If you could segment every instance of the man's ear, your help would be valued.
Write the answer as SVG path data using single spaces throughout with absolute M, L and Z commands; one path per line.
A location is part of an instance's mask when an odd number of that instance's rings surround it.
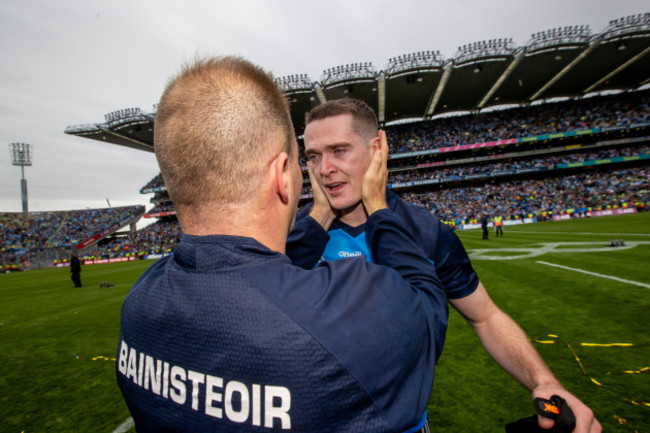
M 287 153 L 281 151 L 272 162 L 273 186 L 274 191 L 285 204 L 289 202 L 290 186 L 290 180 L 289 159 Z

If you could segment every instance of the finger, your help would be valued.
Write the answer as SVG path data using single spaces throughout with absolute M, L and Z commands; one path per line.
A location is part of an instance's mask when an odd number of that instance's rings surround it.
M 324 196 L 324 192 L 321 186 L 317 180 L 310 166 L 308 164 L 308 173 L 313 194 L 314 194 L 315 199 L 318 195 L 319 198 Z
M 383 159 L 384 164 L 387 164 L 387 162 L 389 151 L 387 140 L 387 137 L 385 131 L 380 129 L 379 131 L 378 129 L 378 135 L 380 139 L 380 149 L 382 152 Z
M 383 155 L 385 153 L 378 149 L 374 153 L 372 157 L 371 162 L 368 168 L 368 173 L 369 173 L 375 176 L 381 173 L 382 168 L 385 163 Z
M 576 427 L 574 432 L 579 433 L 579 432 L 592 433 L 602 433 L 602 427 L 596 418 L 589 416 L 585 416 L 581 418 L 577 418 L 576 423 Z
M 378 132 L 378 136 L 380 143 L 379 147 L 373 156 L 373 161 L 376 157 L 379 163 L 379 167 L 377 167 L 377 173 L 379 173 L 379 170 L 387 170 L 387 162 L 388 158 L 389 150 L 387 142 L 387 137 L 385 131 L 380 129 Z
M 602 431 L 602 427 L 599 422 L 595 419 L 594 419 L 591 426 L 590 433 L 601 433 Z
M 317 185 L 317 183 L 315 179 L 315 177 L 310 166 L 308 164 L 308 175 L 313 189 L 314 185 Z
M 543 429 L 551 429 L 555 425 L 555 421 L 553 419 L 542 416 L 538 414 L 537 416 L 538 418 L 538 425 Z

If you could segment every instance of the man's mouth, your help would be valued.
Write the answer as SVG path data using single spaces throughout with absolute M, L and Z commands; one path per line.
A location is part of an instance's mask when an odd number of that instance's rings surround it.
M 326 185 L 326 189 L 329 193 L 334 194 L 335 194 L 341 190 L 347 184 L 343 182 L 335 182 L 337 183 L 333 183 Z

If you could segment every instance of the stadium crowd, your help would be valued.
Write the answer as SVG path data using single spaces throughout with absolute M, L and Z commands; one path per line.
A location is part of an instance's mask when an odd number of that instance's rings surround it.
M 519 180 L 493 184 L 488 182 L 482 186 L 470 186 L 424 192 L 410 192 L 401 194 L 402 198 L 412 203 L 423 206 L 449 224 L 457 226 L 473 223 L 480 220 L 481 216 L 501 216 L 507 220 L 513 220 L 532 217 L 542 220 L 548 219 L 553 215 L 569 214 L 584 215 L 586 211 L 635 207 L 639 210 L 646 210 L 650 202 L 650 170 L 646 166 L 600 173 L 595 171 L 537 180 Z
M 146 184 L 142 189 L 143 190 L 148 190 L 161 187 L 164 186 L 164 182 L 161 174 L 159 173 Z
M 650 153 L 650 146 L 603 149 L 598 151 L 555 155 L 522 159 L 506 159 L 491 163 L 468 165 L 446 168 L 436 167 L 415 169 L 399 172 L 394 172 L 389 175 L 389 184 L 408 182 L 431 179 L 444 180 L 457 180 L 469 175 L 482 174 L 495 174 L 510 171 L 540 168 L 553 169 L 558 164 L 571 164 L 579 162 L 594 161 L 645 154 Z
M 575 100 L 468 115 L 435 119 L 427 122 L 391 126 L 386 128 L 391 154 L 470 144 L 490 142 L 504 139 L 533 136 L 588 129 L 612 127 L 622 127 L 650 122 L 650 107 L 648 103 L 649 90 L 612 96 Z
M 150 210 L 146 213 L 149 214 L 155 214 L 174 211 L 174 208 L 170 201 L 166 203 L 161 203 L 155 206 Z
M 180 225 L 175 218 L 165 218 L 157 221 L 127 236 L 110 239 L 95 246 L 91 251 L 87 251 L 81 258 L 85 260 L 118 258 L 121 257 L 132 257 L 143 258 L 148 255 L 161 255 L 171 252 L 172 250 L 180 240 L 181 230 Z
M 123 207 L 100 209 L 90 209 L 66 211 L 31 212 L 26 222 L 20 213 L 6 213 L 0 214 L 0 263 L 9 262 L 15 263 L 27 261 L 34 257 L 37 252 L 50 248 L 71 248 L 77 244 L 114 227 L 121 222 L 134 218 L 143 213 L 144 206 L 129 206 Z
M 590 152 L 565 153 L 540 157 L 512 158 L 495 159 L 495 162 L 470 165 L 466 164 L 451 166 L 441 165 L 425 167 L 407 167 L 411 169 L 389 170 L 389 185 L 424 180 L 436 180 L 441 181 L 462 179 L 467 176 L 480 174 L 491 175 L 519 170 L 536 169 L 553 169 L 558 164 L 572 164 L 580 162 L 597 161 L 616 158 L 650 154 L 650 146 L 642 145 L 602 149 Z M 304 184 L 302 194 L 312 193 L 310 184 Z
M 404 199 L 426 207 L 450 225 L 460 225 L 479 220 L 482 215 L 501 215 L 508 220 L 533 216 L 542 220 L 556 213 L 583 213 L 588 209 L 634 206 L 642 210 L 647 209 L 649 195 L 648 169 L 639 167 L 605 172 L 603 167 L 596 171 L 542 180 L 519 180 L 502 183 L 487 183 L 483 186 L 462 186 L 455 188 L 403 193 Z M 392 154 L 445 147 L 593 128 L 622 127 L 650 122 L 649 90 L 627 93 L 453 117 L 438 118 L 430 121 L 390 126 L 386 128 Z M 20 214 L 0 214 L 0 263 L 18 263 L 29 260 L 34 253 L 49 248 L 68 248 L 99 233 L 127 217 L 145 211 L 142 207 L 78 210 L 63 212 L 32 212 L 28 221 L 23 221 Z M 470 175 L 500 173 L 521 169 L 552 169 L 557 165 L 644 154 L 648 154 L 650 146 L 641 145 L 566 152 L 506 159 L 498 148 L 486 153 L 490 159 L 480 162 L 444 160 L 444 164 L 412 167 L 413 163 L 396 160 L 391 164 L 389 184 L 429 179 L 458 180 Z M 181 229 L 175 217 L 165 217 L 131 235 L 102 241 L 86 254 L 86 258 L 140 257 L 150 254 L 163 254 L 172 250 L 179 240 Z M 166 191 L 157 191 L 152 200 L 154 207 L 147 213 L 152 214 L 174 211 Z M 165 187 L 161 174 L 157 174 L 141 190 L 145 191 Z M 312 192 L 306 183 L 302 194 Z

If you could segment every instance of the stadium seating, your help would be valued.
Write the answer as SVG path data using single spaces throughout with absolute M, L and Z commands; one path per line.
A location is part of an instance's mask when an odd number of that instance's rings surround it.
M 481 215 L 502 215 L 507 222 L 532 218 L 538 221 L 550 219 L 552 215 L 583 215 L 587 210 L 625 208 L 648 210 L 650 189 L 649 174 L 650 91 L 646 90 L 452 117 L 386 127 L 391 153 L 389 161 L 389 186 L 408 201 L 424 206 L 448 224 L 459 228 L 477 222 Z M 29 222 L 24 222 L 18 214 L 0 214 L 0 263 L 18 263 L 28 260 L 35 252 L 57 247 L 68 248 L 109 226 L 125 212 L 142 212 L 142 209 L 123 208 L 111 210 L 101 209 L 80 211 L 31 213 Z M 140 190 L 144 194 L 154 193 L 147 216 L 160 217 L 158 221 L 126 237 L 104 239 L 86 251 L 86 258 L 142 257 L 169 253 L 179 241 L 181 231 L 161 175 L 157 174 Z M 300 201 L 301 206 L 310 201 L 312 196 L 303 157 L 301 157 L 305 182 Z
M 574 180 L 575 188 L 584 187 L 584 194 L 599 197 L 591 204 L 595 208 L 611 206 L 637 206 L 643 210 L 648 199 L 647 193 L 638 193 L 612 200 L 606 195 L 598 195 L 593 187 L 579 184 L 586 170 L 591 181 L 602 184 L 621 181 L 618 170 L 631 173 L 630 182 L 634 183 L 641 179 L 650 156 L 646 139 L 650 125 L 649 91 L 641 91 L 483 113 L 436 119 L 428 121 L 386 127 L 392 156 L 389 162 L 389 185 L 406 199 L 426 206 L 448 223 L 459 227 L 475 218 L 482 212 L 494 213 L 498 211 L 512 218 L 534 215 L 541 220 L 555 213 L 563 213 L 583 208 L 573 201 L 560 197 L 554 201 L 514 204 L 512 198 L 499 195 L 500 202 L 474 208 L 477 199 L 466 193 L 468 202 L 462 207 L 463 200 L 445 200 L 445 195 L 460 191 L 489 188 L 501 184 L 506 191 L 525 182 L 541 183 L 540 178 L 549 178 L 548 186 L 567 175 Z M 156 192 L 157 206 L 149 212 L 170 211 L 171 202 L 166 202 L 162 179 L 159 174 L 142 190 L 162 188 L 163 192 Z M 311 187 L 304 171 L 305 184 L 301 196 L 301 206 L 311 199 Z M 301 154 L 301 164 L 305 167 L 305 159 Z M 490 146 L 475 146 L 483 142 Z M 495 146 L 496 141 L 507 141 Z M 472 147 L 464 150 L 460 146 Z
M 480 186 L 470 186 L 424 192 L 410 192 L 401 194 L 403 199 L 425 207 L 445 221 L 457 227 L 467 224 L 477 224 L 482 215 L 501 216 L 508 220 L 516 220 L 535 217 L 539 221 L 546 220 L 557 214 L 567 214 L 582 218 L 588 211 L 634 207 L 644 211 L 650 200 L 650 192 L 648 182 L 650 171 L 646 166 L 627 169 L 610 171 L 602 173 L 587 172 L 552 178 L 516 180 L 496 184 L 486 183 Z
M 44 254 L 48 250 L 64 251 L 73 248 L 79 243 L 97 236 L 97 240 L 140 218 L 144 211 L 142 205 L 101 209 L 90 209 L 66 211 L 30 212 L 28 220 L 24 220 L 23 215 L 19 213 L 0 213 L 0 263 L 18 263 L 27 264 Z
M 621 127 L 650 122 L 650 111 L 648 107 L 648 91 L 612 96 L 597 97 L 581 100 L 574 100 L 477 114 L 443 118 L 415 124 L 400 125 L 387 128 L 387 133 L 390 138 L 389 146 L 392 154 L 406 152 L 489 142 L 509 138 L 533 136 L 596 128 Z
M 87 260 L 96 258 L 109 259 L 125 257 L 131 257 L 144 258 L 151 255 L 157 256 L 169 253 L 176 245 L 180 240 L 181 228 L 177 218 L 162 218 L 152 224 L 147 226 L 128 236 L 115 239 L 109 239 L 103 242 L 98 243 L 91 251 L 86 252 L 82 258 Z

